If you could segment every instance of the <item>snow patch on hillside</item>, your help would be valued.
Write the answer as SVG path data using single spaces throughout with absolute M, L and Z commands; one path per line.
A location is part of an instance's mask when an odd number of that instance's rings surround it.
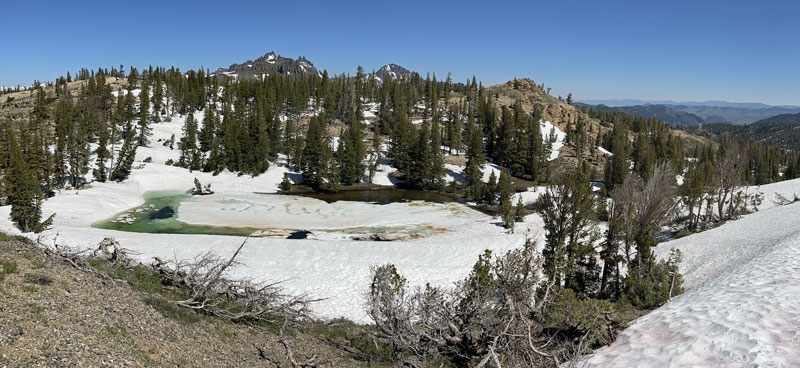
M 549 121 L 545 120 L 540 120 L 541 132 L 544 142 L 547 143 L 550 136 L 551 132 L 555 135 L 555 140 L 553 143 L 549 161 L 555 160 L 559 155 L 560 150 L 564 145 L 566 134 L 553 124 Z
M 598 350 L 586 363 L 586 367 L 745 366 L 800 367 L 800 228 L 796 225 L 800 214 L 800 204 L 779 206 L 766 200 L 761 211 L 710 230 L 661 244 L 654 250 L 659 259 L 667 258 L 671 248 L 680 249 L 685 257 L 680 267 L 685 279 L 685 293 L 647 315 L 633 322 L 612 345 Z M 800 179 L 760 187 L 767 197 L 775 198 L 775 192 L 786 195 L 800 192 Z

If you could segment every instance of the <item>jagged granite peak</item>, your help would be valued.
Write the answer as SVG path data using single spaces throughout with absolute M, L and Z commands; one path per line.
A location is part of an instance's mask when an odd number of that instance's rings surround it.
M 375 77 L 381 81 L 388 77 L 394 80 L 408 78 L 416 74 L 416 72 L 409 71 L 409 70 L 399 65 L 395 64 L 387 64 L 382 67 L 377 71 L 375 73 Z
M 248 60 L 240 64 L 233 64 L 226 68 L 220 68 L 212 74 L 217 75 L 227 75 L 237 79 L 259 79 L 272 74 L 298 75 L 303 73 L 320 75 L 319 71 L 315 68 L 313 64 L 302 55 L 295 60 L 278 55 L 273 50 L 254 60 Z

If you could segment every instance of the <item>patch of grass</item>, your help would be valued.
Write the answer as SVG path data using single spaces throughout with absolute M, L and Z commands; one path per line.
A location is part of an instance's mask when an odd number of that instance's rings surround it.
M 130 284 L 133 290 L 144 292 L 150 294 L 159 294 L 163 293 L 163 289 L 160 277 L 156 272 L 145 266 L 141 265 L 137 265 L 129 269 L 114 264 L 102 258 L 91 258 L 86 260 L 92 267 L 114 279 L 125 280 Z
M 28 273 L 30 274 L 25 274 L 23 278 L 26 283 L 40 285 L 48 285 L 52 284 L 54 280 L 49 276 L 41 274 L 35 273 Z
M 675 234 L 674 239 L 678 239 L 692 234 L 695 233 L 691 231 L 686 229 L 683 229 L 679 231 L 679 232 Z
M 44 314 L 44 308 L 41 306 L 35 303 L 31 302 L 26 305 L 30 310 L 32 314 L 34 319 L 41 322 L 46 322 L 46 318 Z
M 228 328 L 224 324 L 220 323 L 214 323 L 214 326 L 216 331 L 222 339 L 226 341 L 230 341 L 233 337 L 233 335 Z
M 32 267 L 35 269 L 40 269 L 45 267 L 45 262 L 37 258 L 32 260 L 31 261 Z
M 260 327 L 264 329 L 268 332 L 272 334 L 279 335 L 280 331 L 284 324 L 284 318 L 279 316 L 270 317 L 270 320 L 251 321 L 252 324 Z M 294 336 L 295 332 L 290 328 L 283 332 L 290 336 Z
M 160 295 L 155 294 L 151 294 L 144 297 L 143 301 L 155 309 L 165 317 L 172 319 L 184 324 L 194 323 L 200 321 L 201 317 L 198 313 L 190 309 L 181 307 L 175 304 L 174 301 L 168 299 Z
M 29 293 L 34 293 L 38 292 L 39 288 L 33 285 L 23 285 L 22 288 L 25 291 Z
M 347 333 L 348 329 L 352 329 L 356 326 L 353 322 L 343 318 L 333 320 L 326 324 L 314 324 L 306 331 L 311 334 L 321 336 L 333 340 L 347 340 L 348 336 Z
M 13 261 L 1 260 L 0 261 L 0 265 L 2 269 L 0 273 L 4 275 L 15 273 L 17 272 L 18 268 L 17 263 Z
M 364 334 L 363 334 L 349 340 L 350 346 L 358 350 L 362 355 L 355 358 L 372 362 L 390 363 L 395 361 L 396 353 L 393 347 L 389 344 L 377 341 Z
M 34 257 L 33 253 L 29 252 L 24 252 L 22 255 L 23 258 L 30 261 L 30 259 L 31 261 Z
M 129 334 L 126 327 L 120 324 L 115 324 L 113 325 L 108 325 L 104 328 L 106 333 L 113 338 L 128 338 Z
M 391 345 L 374 339 L 368 332 L 368 327 L 361 327 L 349 320 L 345 319 L 336 319 L 324 324 L 314 324 L 303 331 L 313 335 L 319 336 L 337 344 L 344 344 L 358 352 L 354 352 L 352 358 L 362 361 L 368 361 L 372 363 L 391 363 L 396 360 L 397 354 Z
M 3 232 L 0 232 L 0 241 L 18 241 L 27 244 L 32 244 L 31 240 L 23 236 L 17 235 L 10 235 Z
M 151 356 L 147 353 L 143 352 L 141 357 L 142 361 L 140 366 L 145 367 L 151 366 L 155 366 L 155 362 Z
M 115 279 L 125 280 L 126 272 L 124 268 L 117 266 L 103 258 L 91 258 L 87 259 L 87 263 L 94 268 L 112 278 Z
M 149 293 L 149 294 L 162 293 L 163 289 L 161 282 L 160 276 L 150 269 L 142 265 L 138 265 L 128 272 L 127 278 L 134 290 Z

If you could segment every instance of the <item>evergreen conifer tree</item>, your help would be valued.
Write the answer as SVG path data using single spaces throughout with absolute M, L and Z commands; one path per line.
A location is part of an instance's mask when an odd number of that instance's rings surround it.
M 139 97 L 140 104 L 139 107 L 139 117 L 138 126 L 139 130 L 138 137 L 138 146 L 145 146 L 147 142 L 147 138 L 150 134 L 151 129 L 150 126 L 150 100 L 148 90 L 148 86 L 143 85 Z

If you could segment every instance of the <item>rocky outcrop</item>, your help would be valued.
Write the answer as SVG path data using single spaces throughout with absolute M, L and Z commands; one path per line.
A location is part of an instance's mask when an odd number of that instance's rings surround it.
M 520 102 L 524 111 L 535 114 L 543 119 L 548 120 L 563 130 L 570 124 L 575 124 L 580 119 L 586 122 L 599 125 L 599 121 L 591 118 L 576 107 L 569 104 L 550 95 L 540 86 L 530 79 L 526 78 L 522 79 L 517 79 L 501 84 L 486 88 L 486 92 L 496 96 L 496 100 L 500 106 L 513 106 L 515 103 Z

